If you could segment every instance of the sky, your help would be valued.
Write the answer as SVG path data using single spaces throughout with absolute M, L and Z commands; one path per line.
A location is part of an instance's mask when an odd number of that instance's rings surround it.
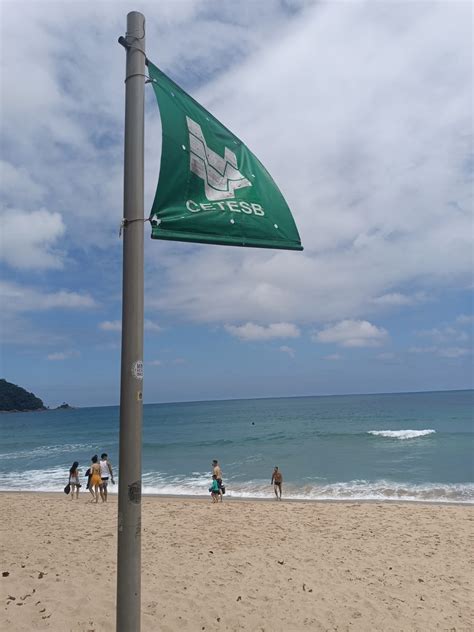
M 146 16 L 146 55 L 236 134 L 265 165 L 284 194 L 300 232 L 303 253 L 153 241 L 145 223 L 145 307 L 144 402 L 154 402 L 456 389 L 473 388 L 473 22 L 472 2 L 246 0 L 134 2 L 1 1 L 1 101 L 0 212 L 1 376 L 32 391 L 52 407 L 65 401 L 74 406 L 116 405 L 119 401 L 122 259 L 122 243 L 118 233 L 122 215 L 125 52 L 116 39 L 125 32 L 127 12 L 137 10 Z M 161 149 L 160 115 L 150 85 L 146 86 L 145 126 L 145 217 L 149 214 L 158 179 Z

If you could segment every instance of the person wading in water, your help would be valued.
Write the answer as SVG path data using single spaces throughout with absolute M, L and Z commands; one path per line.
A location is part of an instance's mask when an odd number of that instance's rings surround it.
M 271 484 L 273 484 L 274 488 L 274 492 L 277 500 L 281 500 L 282 494 L 282 480 L 283 480 L 281 472 L 279 470 L 278 466 L 275 466 L 272 476 L 271 480 Z

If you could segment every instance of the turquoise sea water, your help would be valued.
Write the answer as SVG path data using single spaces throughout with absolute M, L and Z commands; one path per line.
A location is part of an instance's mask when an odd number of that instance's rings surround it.
M 474 476 L 473 459 L 474 437 L 473 408 L 474 390 L 421 393 L 265 399 L 146 405 L 144 409 L 143 447 L 143 492 L 158 494 L 207 494 L 212 458 L 218 459 L 222 466 L 228 495 L 235 497 L 272 497 L 270 481 L 273 466 L 278 465 L 284 476 L 284 493 L 286 497 L 306 499 L 366 499 L 474 502 Z M 84 474 L 93 453 L 107 452 L 117 472 L 119 423 L 118 406 L 0 415 L 0 490 L 61 491 L 67 480 L 67 469 L 77 459 Z

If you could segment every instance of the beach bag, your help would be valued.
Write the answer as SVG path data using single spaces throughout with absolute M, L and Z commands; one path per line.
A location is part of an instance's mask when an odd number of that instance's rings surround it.
M 64 488 L 64 492 L 67 496 L 70 492 L 70 487 L 71 489 L 69 482 Z

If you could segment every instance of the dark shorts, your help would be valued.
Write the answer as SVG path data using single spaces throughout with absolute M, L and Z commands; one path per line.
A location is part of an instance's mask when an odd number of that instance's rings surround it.
M 102 477 L 101 480 L 102 480 L 101 487 L 107 487 L 108 485 L 109 478 L 107 477 Z
M 274 485 L 280 487 L 281 487 L 282 483 L 280 482 L 276 482 L 275 480 Z

